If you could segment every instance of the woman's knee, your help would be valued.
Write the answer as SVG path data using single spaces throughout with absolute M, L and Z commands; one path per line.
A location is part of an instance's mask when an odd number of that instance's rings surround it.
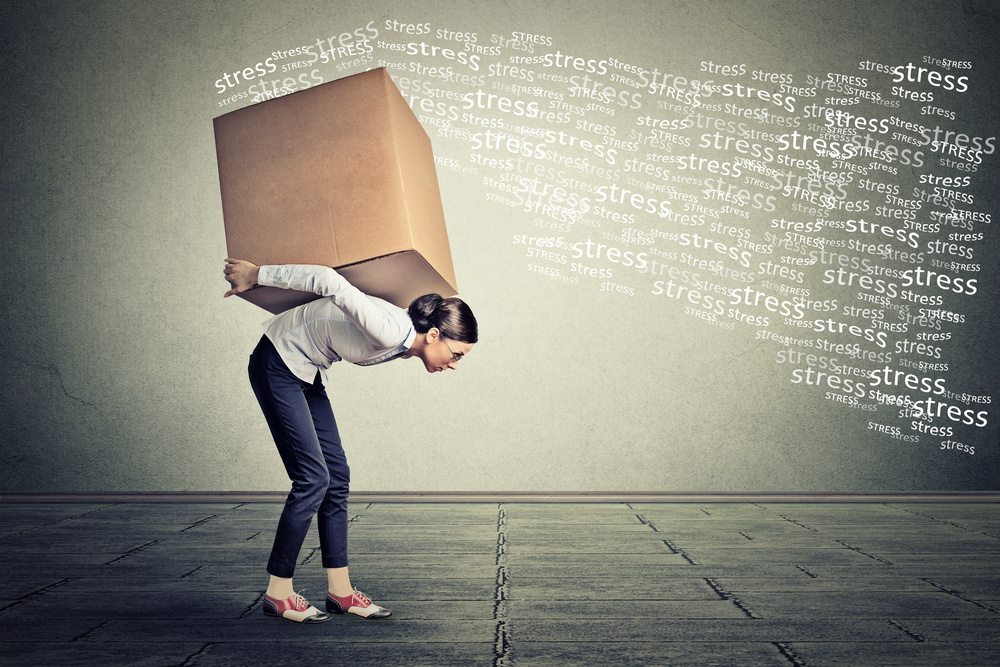
M 288 499 L 298 505 L 315 510 L 322 502 L 331 483 L 331 479 L 329 473 L 317 474 L 311 476 L 307 479 L 293 481 L 291 492 Z
M 344 465 L 330 472 L 326 495 L 329 497 L 333 497 L 337 498 L 341 497 L 346 498 L 349 493 L 350 479 L 350 472 L 348 466 Z

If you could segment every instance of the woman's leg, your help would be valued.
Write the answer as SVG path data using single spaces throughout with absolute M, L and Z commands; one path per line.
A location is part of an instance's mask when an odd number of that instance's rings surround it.
M 347 508 L 350 473 L 330 402 L 321 383 L 318 381 L 304 391 L 312 412 L 313 421 L 329 474 L 329 485 L 318 512 L 318 526 L 323 564 L 328 573 L 328 594 L 326 604 L 327 611 L 338 613 L 350 613 L 371 619 L 383 619 L 391 616 L 391 611 L 373 603 L 363 594 L 355 592 L 349 578 L 347 548 L 349 518 Z
M 312 387 L 295 377 L 287 368 L 269 341 L 264 337 L 251 357 L 249 368 L 250 380 L 292 485 L 280 518 L 267 568 L 275 588 L 291 587 L 290 582 L 280 581 L 292 578 L 300 549 L 315 514 L 323 502 L 330 483 L 330 475 L 313 421 L 313 414 L 305 392 Z
M 338 592 L 342 595 L 352 592 L 347 574 L 348 558 L 348 518 L 347 503 L 349 493 L 350 471 L 330 402 L 323 386 L 318 382 L 304 392 L 309 404 L 315 429 L 329 474 L 329 484 L 318 511 L 317 517 L 323 567 L 337 573 Z M 346 593 L 341 590 L 345 583 L 347 587 Z
M 353 591 L 353 587 L 350 581 L 349 572 L 349 568 L 345 566 L 340 568 L 327 568 L 328 582 L 328 594 L 341 597 L 345 597 L 351 595 Z

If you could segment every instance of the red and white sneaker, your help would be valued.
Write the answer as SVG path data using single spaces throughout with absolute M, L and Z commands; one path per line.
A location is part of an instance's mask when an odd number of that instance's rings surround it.
M 303 623 L 320 623 L 328 620 L 332 617 L 308 603 L 303 596 L 294 592 L 291 597 L 284 600 L 275 599 L 265 594 L 262 609 L 265 615 L 284 618 Z
M 383 619 L 391 616 L 391 610 L 375 605 L 368 596 L 355 589 L 351 596 L 339 597 L 328 594 L 326 601 L 326 611 L 338 614 L 351 613 L 370 619 Z

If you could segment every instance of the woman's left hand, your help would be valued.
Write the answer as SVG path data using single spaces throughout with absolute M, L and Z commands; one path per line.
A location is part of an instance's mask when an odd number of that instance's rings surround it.
M 233 287 L 223 295 L 226 297 L 246 291 L 256 286 L 258 278 L 259 267 L 253 263 L 243 260 L 228 258 L 225 261 L 224 277 Z

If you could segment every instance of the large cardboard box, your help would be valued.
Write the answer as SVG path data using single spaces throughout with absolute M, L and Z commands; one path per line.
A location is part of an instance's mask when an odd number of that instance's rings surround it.
M 413 298 L 425 293 L 456 294 L 457 290 L 430 139 L 383 67 L 275 98 L 219 116 L 214 124 L 228 256 L 262 264 L 316 264 L 334 267 L 360 290 L 405 308 Z M 318 297 L 311 294 L 261 286 L 239 295 L 275 314 Z

